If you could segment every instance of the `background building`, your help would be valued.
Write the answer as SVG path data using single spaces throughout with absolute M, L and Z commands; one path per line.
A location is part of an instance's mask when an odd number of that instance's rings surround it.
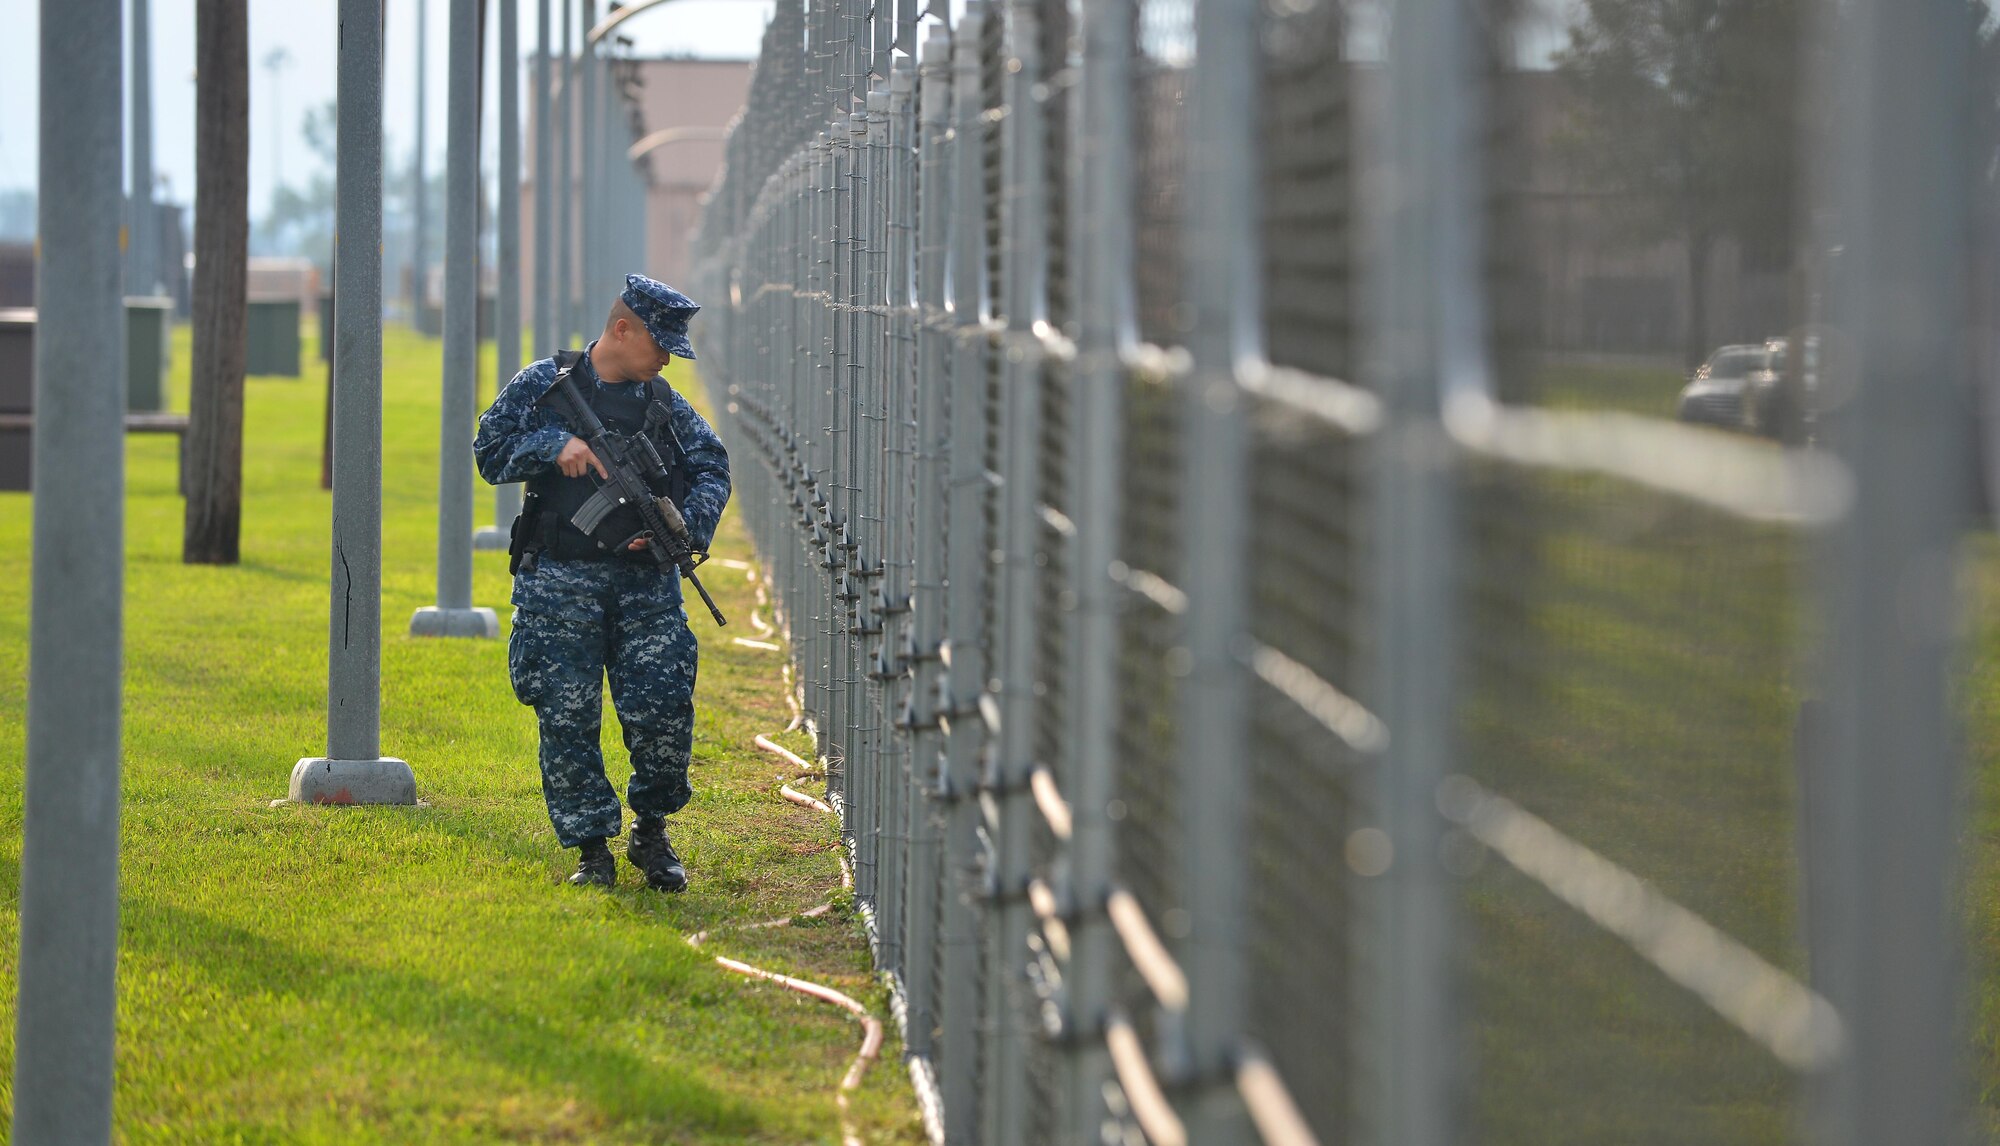
M 687 280 L 689 233 L 697 223 L 700 204 L 723 162 L 722 132 L 744 106 L 751 76 L 750 62 L 677 58 L 636 60 L 639 98 L 633 114 L 634 140 L 670 129 L 687 129 L 686 133 L 654 147 L 644 159 L 649 180 L 646 245 L 641 260 L 629 268 L 677 285 Z M 529 90 L 522 97 L 529 124 L 523 155 L 528 174 L 521 193 L 523 322 L 532 324 L 537 189 L 532 178 L 535 139 L 541 125 L 535 121 L 531 69 Z M 572 223 L 571 241 L 581 251 L 581 213 Z M 599 303 L 591 299 L 586 306 L 593 313 Z M 580 196 L 580 181 L 572 184 Z

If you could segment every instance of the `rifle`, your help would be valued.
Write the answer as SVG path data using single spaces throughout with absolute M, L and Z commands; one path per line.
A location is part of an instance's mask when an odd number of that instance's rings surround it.
M 670 497 L 653 494 L 654 483 L 668 489 L 669 474 L 654 444 L 645 433 L 628 436 L 607 429 L 578 390 L 571 376 L 575 359 L 558 369 L 555 387 L 549 393 L 567 408 L 559 410 L 580 433 L 609 476 L 572 518 L 572 524 L 588 536 L 614 511 L 628 504 L 637 511 L 643 528 L 619 544 L 621 551 L 634 541 L 645 539 L 647 552 L 661 569 L 674 568 L 694 587 L 719 627 L 728 623 L 694 571 L 709 555 L 694 548 L 683 514 Z M 670 412 L 656 399 L 648 408 L 648 423 L 664 423 Z

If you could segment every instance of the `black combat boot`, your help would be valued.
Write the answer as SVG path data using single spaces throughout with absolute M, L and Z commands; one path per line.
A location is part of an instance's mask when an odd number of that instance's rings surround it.
M 687 886 L 686 872 L 668 837 L 663 816 L 640 816 L 635 820 L 626 854 L 629 862 L 645 876 L 648 886 L 654 889 L 674 893 L 684 891 Z
M 568 881 L 570 885 L 579 887 L 594 886 L 609 888 L 616 886 L 616 869 L 614 859 L 604 838 L 587 839 L 581 844 L 578 868 Z

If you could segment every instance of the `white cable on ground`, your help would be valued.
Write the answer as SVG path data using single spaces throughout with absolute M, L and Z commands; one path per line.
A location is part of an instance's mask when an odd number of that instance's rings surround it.
M 753 569 L 746 574 L 755 586 L 757 607 L 752 610 L 749 616 L 749 622 L 758 639 L 739 637 L 733 638 L 735 645 L 764 651 L 779 651 L 781 646 L 768 638 L 776 638 L 777 630 L 762 618 L 760 610 L 770 604 L 763 581 Z
M 862 1141 L 852 1121 L 849 1095 L 859 1088 L 868 1069 L 878 1058 L 884 1039 L 883 1026 L 862 1003 L 845 994 L 825 985 L 766 970 L 741 961 L 718 955 L 713 957 L 716 964 L 733 973 L 772 982 L 792 991 L 841 1007 L 854 1016 L 863 1026 L 863 1042 L 837 1088 L 836 1104 L 840 1113 L 843 1146 L 861 1146 Z M 740 930 L 767 929 L 791 925 L 796 919 L 820 917 L 831 911 L 832 905 L 827 902 L 793 916 L 740 925 Z M 689 945 L 699 949 L 713 932 L 705 930 L 688 937 Z
M 836 1104 L 840 1114 L 843 1146 L 863 1146 L 852 1120 L 849 1096 L 859 1088 L 867 1071 L 879 1055 L 884 1039 L 883 1026 L 862 1003 L 828 986 L 762 969 L 741 961 L 713 955 L 715 963 L 732 973 L 773 982 L 787 989 L 844 1008 L 863 1025 L 863 1041 L 836 1091 Z M 767 929 L 791 925 L 796 919 L 821 917 L 833 910 L 829 901 L 792 916 L 738 925 L 730 930 Z M 761 733 L 754 739 L 758 747 L 794 765 L 802 776 L 820 775 L 817 769 Z M 787 800 L 833 815 L 833 809 L 824 803 L 786 784 L 781 785 L 780 794 Z M 796 715 L 789 731 L 803 720 L 791 687 L 790 665 L 785 666 L 785 694 Z M 853 888 L 852 870 L 843 851 L 839 856 L 843 889 Z M 686 938 L 691 947 L 700 948 L 714 932 L 705 929 Z M 757 580 L 754 570 L 750 574 L 752 581 Z
M 764 734 L 759 734 L 754 741 L 757 747 L 779 756 L 794 766 L 801 776 L 816 776 L 822 774 L 817 767 L 781 746 Z
M 841 1113 L 843 1146 L 861 1146 L 861 1140 L 852 1123 L 849 1095 L 858 1089 L 868 1068 L 878 1056 L 883 1040 L 882 1024 L 870 1014 L 864 1005 L 844 994 L 822 985 L 767 971 L 726 957 L 716 956 L 714 961 L 732 972 L 774 982 L 786 988 L 844 1008 L 854 1015 L 864 1026 L 863 1043 L 840 1084 L 836 1097 L 836 1104 Z
M 785 799 L 799 805 L 811 808 L 829 815 L 833 815 L 833 809 L 825 803 L 786 784 L 781 786 L 780 795 Z

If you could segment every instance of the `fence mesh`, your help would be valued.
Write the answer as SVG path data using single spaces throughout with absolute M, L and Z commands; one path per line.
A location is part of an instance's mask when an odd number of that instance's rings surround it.
M 1793 527 L 1754 523 L 1609 479 L 1494 464 L 1475 469 L 1465 498 L 1469 645 L 1480 653 L 1465 691 L 1467 773 L 1703 918 L 1771 964 L 1803 976 L 1793 738 L 1801 695 L 1792 673 L 1798 653 L 1800 560 L 1807 540 Z M 1553 1102 L 1583 1114 L 1594 1129 L 1587 1136 L 1663 1142 L 1693 1131 L 1703 1141 L 1774 1142 L 1791 1138 L 1796 1084 L 1767 1050 L 1663 984 L 1658 969 L 1581 931 L 1573 910 L 1495 860 L 1467 883 L 1468 917 L 1480 954 L 1472 1005 L 1487 1058 L 1477 1110 L 1491 1141 L 1549 1140 L 1542 1112 Z M 1564 989 L 1546 992 L 1528 987 L 1535 966 L 1553 971 Z M 1532 1059 L 1550 1069 L 1519 1070 Z
M 1290 684 L 1286 664 L 1297 664 L 1357 701 L 1372 700 L 1360 675 L 1367 635 L 1361 630 L 1367 596 L 1364 442 L 1281 403 L 1259 401 L 1250 415 L 1256 453 L 1251 472 L 1249 579 L 1252 636 L 1260 645 L 1266 668 L 1252 687 L 1248 840 L 1251 848 L 1249 1034 L 1265 1045 L 1277 1067 L 1288 1078 L 1346 1079 L 1348 1058 L 1351 888 L 1343 847 L 1348 831 L 1370 819 L 1357 804 L 1373 745 L 1343 738 L 1274 681 Z M 1336 1084 L 1299 1094 L 1301 1109 L 1323 1143 L 1345 1141 L 1350 1096 Z
M 1346 23 L 1341 6 L 1273 0 L 1266 5 L 1260 100 L 1263 144 L 1259 185 L 1262 193 L 1264 328 L 1270 360 L 1342 380 L 1355 378 L 1355 311 L 1358 289 L 1357 255 L 1351 232 L 1357 171 L 1351 67 L 1342 46 Z
M 857 866 L 856 897 L 936 1083 L 944 1142 L 1392 1141 L 1777 1143 L 1818 1133 L 1806 1111 L 1875 1084 L 1849 1071 L 1839 966 L 1917 966 L 1945 940 L 1869 948 L 1867 928 L 1837 926 L 1864 853 L 1894 870 L 1929 819 L 1855 826 L 1856 776 L 1884 764 L 1841 757 L 1843 730 L 1945 704 L 1943 671 L 1911 706 L 1835 705 L 1830 664 L 1881 635 L 1834 588 L 1873 569 L 1848 531 L 1895 518 L 1850 454 L 1821 447 L 1822 375 L 1842 403 L 1869 391 L 1823 364 L 1852 339 L 1818 335 L 1846 258 L 1790 167 L 1806 113 L 1745 60 L 1796 79 L 1805 40 L 1769 10 L 1690 26 L 1495 1 L 1470 22 L 1408 20 L 1396 42 L 1374 4 L 1247 1 L 1197 28 L 1194 0 L 969 0 L 956 27 L 928 13 L 916 29 L 836 0 L 780 3 L 693 245 L 705 373 L 740 468 L 738 490 Z M 1881 424 L 1945 448 L 1963 428 L 1916 399 Z M 1881 604 L 1909 626 L 1944 607 L 1895 587 Z M 1612 75 L 1665 43 L 1694 71 Z M 1756 352 L 1738 374 L 1688 372 L 1728 346 Z M 1189 744 L 1225 725 L 1237 750 L 1196 760 Z M 1619 94 L 1681 84 L 1675 99 L 1619 105 Z M 1661 115 L 1702 147 L 1668 153 Z M 925 39 L 915 85 L 891 89 Z
M 1139 330 L 1142 337 L 1162 347 L 1181 343 L 1187 318 L 1180 306 L 1184 247 L 1182 234 L 1185 211 L 1187 144 L 1187 76 L 1193 48 L 1193 6 L 1191 0 L 1145 0 L 1137 5 L 1138 51 L 1132 70 L 1134 89 L 1132 97 L 1136 134 L 1134 163 L 1138 193 L 1135 207 L 1137 250 L 1135 276 Z
M 1177 761 L 1179 682 L 1186 669 L 1176 598 L 1183 568 L 1178 551 L 1181 454 L 1184 448 L 1180 387 L 1172 379 L 1138 373 L 1128 382 L 1125 439 L 1124 537 L 1121 551 L 1127 594 L 1120 641 L 1121 704 L 1118 719 L 1118 869 L 1121 880 L 1157 920 L 1181 906 L 1179 871 L 1182 843 Z

